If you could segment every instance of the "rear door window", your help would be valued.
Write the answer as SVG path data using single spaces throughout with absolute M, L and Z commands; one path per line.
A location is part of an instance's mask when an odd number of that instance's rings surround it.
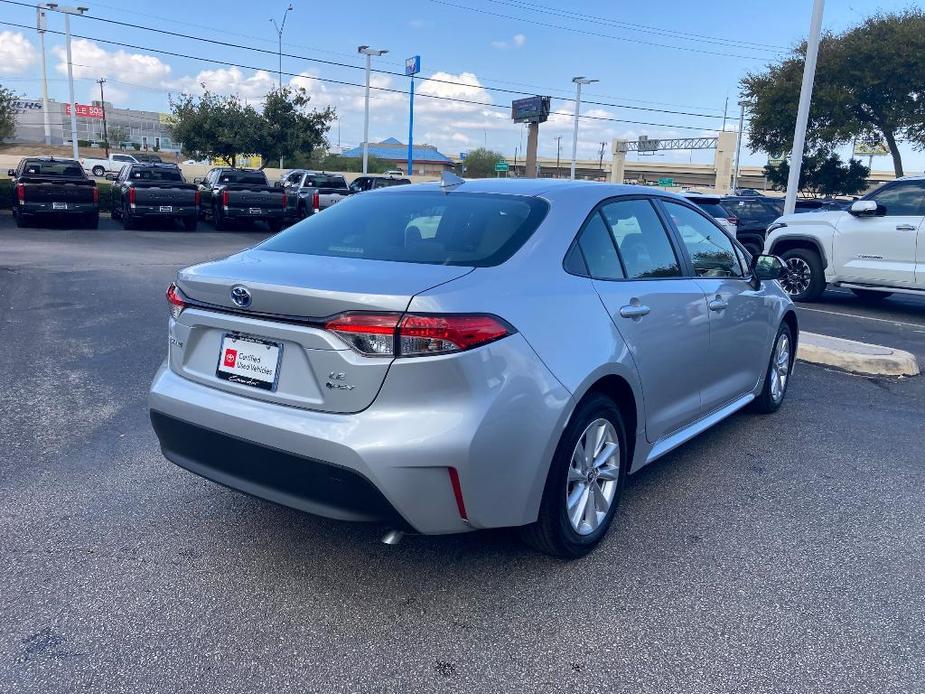
M 651 203 L 645 199 L 633 199 L 631 200 L 620 200 L 604 205 L 601 211 L 611 230 L 626 272 L 626 277 L 630 279 L 648 279 L 682 276 L 681 268 L 673 249 L 666 230 Z
M 353 196 L 319 214 L 310 216 L 260 245 L 259 249 L 311 255 L 478 267 L 498 265 L 514 254 L 538 227 L 548 210 L 547 202 L 533 197 L 477 193 L 426 191 L 401 192 L 387 195 Z
M 593 278 L 608 280 L 623 279 L 625 276 L 609 229 L 603 220 L 599 212 L 595 212 L 585 225 L 579 237 L 578 244 L 585 261 L 589 273 Z

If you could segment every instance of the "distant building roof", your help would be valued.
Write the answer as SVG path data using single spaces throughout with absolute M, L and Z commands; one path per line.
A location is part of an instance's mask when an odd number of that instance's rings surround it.
M 391 137 L 377 143 L 368 143 L 368 154 L 381 159 L 399 162 L 407 161 L 407 145 Z M 412 150 L 412 159 L 416 162 L 423 162 L 440 163 L 453 165 L 452 159 L 439 152 L 435 146 L 429 145 L 413 145 Z M 344 152 L 341 156 L 350 157 L 362 157 L 363 153 L 362 145 Z

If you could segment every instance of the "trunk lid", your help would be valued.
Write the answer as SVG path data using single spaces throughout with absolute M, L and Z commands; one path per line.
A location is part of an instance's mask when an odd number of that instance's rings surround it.
M 91 202 L 93 198 L 93 189 L 95 185 L 93 181 L 81 180 L 71 182 L 53 181 L 44 181 L 32 179 L 22 181 L 24 185 L 26 200 L 34 202 Z
M 189 184 L 165 183 L 161 184 L 153 183 L 132 183 L 136 191 L 136 204 L 149 205 L 178 205 L 193 206 L 195 198 L 196 186 Z
M 188 268 L 178 273 L 177 284 L 188 298 L 205 306 L 184 309 L 170 336 L 184 347 L 171 349 L 170 368 L 186 378 L 243 396 L 302 408 L 335 413 L 352 413 L 366 408 L 375 400 L 393 357 L 365 357 L 353 351 L 341 338 L 323 329 L 323 319 L 348 311 L 404 312 L 414 295 L 472 272 L 470 267 L 430 265 L 346 258 L 335 258 L 271 251 L 249 250 L 227 259 Z M 256 338 L 281 347 L 275 387 L 267 389 L 230 381 L 217 375 L 219 361 L 225 353 L 224 339 L 230 335 Z M 232 287 L 245 287 L 250 295 L 250 304 L 244 309 L 231 300 Z
M 228 186 L 226 189 L 229 196 L 229 207 L 268 207 L 272 206 L 281 207 L 283 190 L 268 187 L 263 189 L 251 187 L 239 188 Z

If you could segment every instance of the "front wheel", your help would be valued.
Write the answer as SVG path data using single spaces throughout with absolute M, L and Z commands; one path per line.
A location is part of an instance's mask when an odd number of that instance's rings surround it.
M 784 252 L 781 256 L 788 272 L 780 280 L 781 286 L 793 301 L 813 301 L 819 298 L 825 290 L 826 283 L 821 259 L 817 251 L 806 248 L 796 248 Z
M 580 404 L 561 438 L 550 468 L 537 521 L 521 530 L 523 539 L 536 550 L 564 559 L 580 558 L 592 550 L 606 534 L 615 513 L 624 484 L 628 450 L 625 430 L 620 412 L 612 400 L 594 393 Z
M 93 175 L 97 177 L 103 177 L 105 174 L 105 169 L 101 166 L 93 166 L 92 171 Z
M 753 402 L 752 409 L 758 413 L 767 414 L 775 412 L 781 407 L 789 385 L 793 363 L 795 359 L 793 331 L 785 321 L 780 327 L 775 340 L 761 393 Z
M 881 301 L 893 295 L 893 292 L 884 292 L 871 290 L 851 288 L 851 291 L 860 299 L 867 301 Z

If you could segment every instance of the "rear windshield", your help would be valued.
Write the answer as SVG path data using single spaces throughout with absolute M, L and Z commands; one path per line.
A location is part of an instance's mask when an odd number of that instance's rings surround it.
M 137 154 L 133 156 L 139 161 L 146 162 L 161 163 L 162 159 L 158 155 L 148 154 Z
M 71 160 L 57 161 L 27 160 L 23 169 L 24 174 L 31 175 L 73 177 L 83 177 L 84 173 L 82 167 L 78 162 Z
M 267 185 L 267 181 L 264 172 L 232 171 L 222 171 L 219 176 L 219 183 L 226 183 L 256 185 Z
M 308 187 L 348 189 L 345 179 L 341 176 L 319 175 L 311 175 L 306 175 L 304 186 Z
M 183 182 L 183 178 L 179 171 L 171 169 L 133 169 L 128 177 L 132 180 L 151 181 L 162 181 Z
M 708 214 L 715 218 L 726 218 L 732 216 L 719 202 L 707 202 L 695 201 L 698 207 L 699 207 Z
M 403 192 L 352 196 L 337 205 L 309 217 L 261 244 L 259 249 L 320 256 L 358 258 L 431 264 L 485 267 L 501 264 L 516 252 L 536 229 L 548 211 L 548 204 L 537 198 L 507 195 L 432 191 Z

